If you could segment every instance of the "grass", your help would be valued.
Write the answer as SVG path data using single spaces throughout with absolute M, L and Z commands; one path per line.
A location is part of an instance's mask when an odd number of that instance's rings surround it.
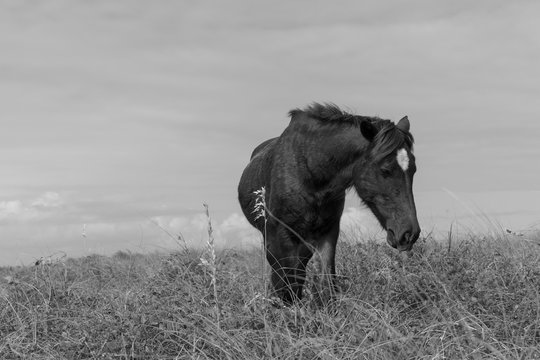
M 396 359 L 540 359 L 540 246 L 512 236 L 471 236 L 449 240 L 420 239 L 411 254 L 400 254 L 385 244 L 372 241 L 359 243 L 348 240 L 357 237 L 350 233 L 338 245 L 337 263 L 341 292 L 334 303 L 324 308 L 317 307 L 308 286 L 302 304 L 287 308 L 266 297 L 261 276 L 261 251 L 223 251 L 215 253 L 212 267 L 201 264 L 201 257 L 208 259 L 208 251 L 185 250 L 167 255 L 143 255 L 120 252 L 111 257 L 95 256 L 39 264 L 35 266 L 0 268 L 0 358 L 49 359 Z

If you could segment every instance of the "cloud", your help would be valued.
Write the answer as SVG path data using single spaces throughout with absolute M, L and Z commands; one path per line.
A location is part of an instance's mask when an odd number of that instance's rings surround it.
M 54 192 L 47 192 L 32 202 L 31 207 L 46 208 L 57 207 L 63 204 L 63 201 L 58 193 Z
M 4 201 L 0 202 L 0 219 L 4 218 L 15 217 L 19 216 L 23 213 L 24 209 L 22 202 L 18 200 L 12 200 L 10 201 Z
M 12 200 L 4 201 L 0 202 L 0 218 L 3 222 L 16 221 L 14 222 L 25 221 L 31 221 L 40 220 L 54 216 L 54 209 L 59 207 L 63 204 L 63 200 L 59 194 L 55 192 L 47 192 L 30 201 Z
M 151 222 L 163 230 L 165 234 L 169 234 L 175 237 L 180 236 L 187 245 L 193 247 L 200 247 L 205 246 L 208 239 L 208 219 L 205 214 L 196 214 L 189 216 L 157 216 L 151 218 Z M 212 234 L 216 247 L 221 248 L 241 247 L 252 246 L 259 243 L 261 238 L 260 233 L 251 226 L 243 216 L 237 213 L 232 213 L 219 223 L 212 219 Z
M 243 230 L 251 228 L 251 226 L 247 220 L 244 216 L 237 213 L 233 213 L 222 222 L 220 226 L 220 229 L 225 232 L 229 232 L 234 231 Z
M 218 226 L 223 240 L 223 247 L 234 247 L 247 248 L 260 245 L 262 241 L 262 237 L 261 233 L 251 226 L 243 215 L 236 213 L 232 213 Z

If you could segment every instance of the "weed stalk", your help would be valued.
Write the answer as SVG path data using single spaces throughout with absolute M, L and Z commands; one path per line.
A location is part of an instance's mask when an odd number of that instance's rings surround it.
M 215 309 L 217 320 L 218 329 L 220 326 L 220 313 L 217 290 L 217 277 L 216 256 L 214 238 L 213 233 L 213 229 L 208 204 L 203 204 L 207 218 L 208 222 L 208 237 L 207 246 L 208 260 L 201 256 L 201 264 L 206 267 L 210 270 L 211 280 L 211 285 L 213 288 L 215 305 Z

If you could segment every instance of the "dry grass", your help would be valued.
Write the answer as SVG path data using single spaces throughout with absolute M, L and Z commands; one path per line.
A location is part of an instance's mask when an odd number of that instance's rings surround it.
M 308 289 L 302 305 L 286 308 L 264 297 L 260 252 L 219 251 L 215 257 L 215 268 L 200 265 L 203 254 L 191 250 L 169 255 L 139 255 L 121 252 L 111 257 L 92 256 L 30 267 L 0 268 L 0 358 L 51 359 L 434 359 L 540 359 L 540 247 L 533 243 L 502 236 L 486 238 L 475 236 L 453 241 L 449 249 L 447 240 L 421 239 L 410 255 L 399 254 L 385 244 L 373 242 L 355 243 L 343 241 L 338 244 L 338 270 L 341 293 L 332 305 L 317 309 Z

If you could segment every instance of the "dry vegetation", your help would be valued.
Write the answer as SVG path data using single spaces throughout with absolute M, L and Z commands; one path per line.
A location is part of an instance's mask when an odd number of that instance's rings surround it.
M 28 267 L 0 268 L 0 358 L 51 359 L 416 359 L 540 359 L 540 246 L 513 236 L 487 237 L 471 236 L 449 244 L 448 240 L 435 241 L 431 237 L 420 239 L 410 255 L 399 254 L 385 244 L 372 241 L 360 243 L 344 240 L 338 244 L 339 283 L 342 291 L 334 303 L 324 308 L 316 308 L 308 287 L 303 304 L 287 308 L 265 297 L 260 254 L 256 251 L 226 251 L 217 253 L 215 259 L 199 252 L 186 250 L 170 255 L 139 255 L 122 252 L 111 257 L 91 256 Z M 201 266 L 201 257 L 208 259 Z

